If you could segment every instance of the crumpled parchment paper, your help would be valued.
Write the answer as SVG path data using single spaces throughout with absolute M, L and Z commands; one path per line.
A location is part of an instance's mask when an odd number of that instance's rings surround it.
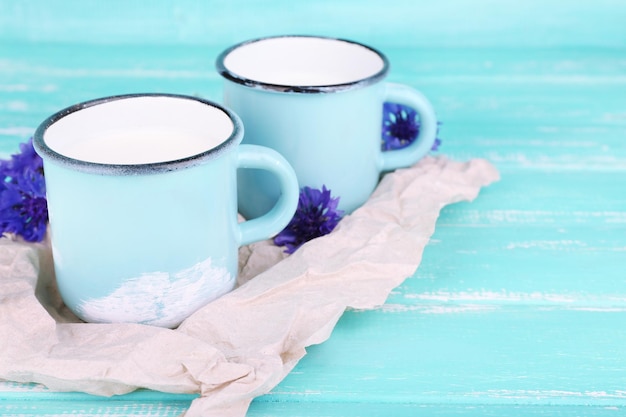
M 304 355 L 307 346 L 325 341 L 346 308 L 371 309 L 383 304 L 392 289 L 414 273 L 435 226 L 440 210 L 448 204 L 475 198 L 481 188 L 498 179 L 498 172 L 489 162 L 477 159 L 462 163 L 442 157 L 426 157 L 414 166 L 387 174 L 366 204 L 351 215 L 345 217 L 332 234 L 310 241 L 289 257 L 268 241 L 240 248 L 240 272 L 238 288 L 196 312 L 176 330 L 133 324 L 90 324 L 81 322 L 62 304 L 55 286 L 50 250 L 48 244 L 31 244 L 0 238 L 0 378 L 13 381 L 41 383 L 55 391 L 77 391 L 107 396 L 127 393 L 140 387 L 174 393 L 201 393 L 186 413 L 187 417 L 217 415 L 229 417 L 244 416 L 252 399 L 269 391 L 283 379 Z

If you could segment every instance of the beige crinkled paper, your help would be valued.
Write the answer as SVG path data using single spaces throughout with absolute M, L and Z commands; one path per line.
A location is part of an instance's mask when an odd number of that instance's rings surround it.
M 59 391 L 78 391 L 101 395 L 125 394 L 140 387 L 175 393 L 201 393 L 185 415 L 191 417 L 210 415 L 244 416 L 253 397 L 266 393 L 282 380 L 304 355 L 307 346 L 325 341 L 346 308 L 371 309 L 383 304 L 392 289 L 413 274 L 420 262 L 423 250 L 434 230 L 439 211 L 447 204 L 475 198 L 481 188 L 498 179 L 498 171 L 486 161 L 455 162 L 443 157 L 426 157 L 413 167 L 388 174 L 365 205 L 342 220 L 333 233 L 309 242 L 289 257 L 269 242 L 257 243 L 240 249 L 240 287 L 198 311 L 175 330 L 132 324 L 89 324 L 80 322 L 63 305 L 56 291 L 48 246 L 44 244 L 27 244 L 0 238 L 0 378 L 21 382 L 37 382 Z

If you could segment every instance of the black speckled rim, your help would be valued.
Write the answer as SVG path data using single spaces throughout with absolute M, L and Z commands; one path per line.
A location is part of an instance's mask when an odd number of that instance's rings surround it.
M 287 93 L 330 93 L 359 88 L 376 83 L 383 79 L 387 74 L 389 70 L 389 62 L 385 55 L 376 49 L 358 42 L 339 38 L 321 36 L 303 35 L 284 35 L 282 36 L 271 36 L 258 38 L 245 41 L 234 45 L 228 48 L 221 53 L 216 60 L 216 68 L 223 77 L 231 81 L 245 86 L 278 92 Z M 368 77 L 346 83 L 317 86 L 295 85 L 286 85 L 267 83 L 256 80 L 246 78 L 235 73 L 226 68 L 224 61 L 229 54 L 236 49 L 257 42 L 278 38 L 302 38 L 323 39 L 343 42 L 360 46 L 373 52 L 379 56 L 383 62 L 383 66 L 380 71 Z
M 34 133 L 33 144 L 36 151 L 45 161 L 49 160 L 73 170 L 89 173 L 104 175 L 138 175 L 162 173 L 188 168 L 200 164 L 217 156 L 228 149 L 239 144 L 243 137 L 243 126 L 239 117 L 226 107 L 208 100 L 190 96 L 174 94 L 148 93 L 120 95 L 105 97 L 84 102 L 68 107 L 50 116 L 41 123 Z M 195 101 L 217 109 L 225 113 L 233 123 L 233 130 L 230 136 L 220 144 L 206 151 L 181 159 L 151 163 L 133 164 L 110 164 L 84 161 L 66 156 L 53 150 L 46 144 L 44 137 L 48 128 L 58 121 L 73 113 L 90 107 L 104 104 L 114 101 L 142 97 L 158 97 L 182 99 Z

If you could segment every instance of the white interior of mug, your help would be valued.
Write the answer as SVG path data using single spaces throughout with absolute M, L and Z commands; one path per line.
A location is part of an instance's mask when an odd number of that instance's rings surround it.
M 289 86 L 327 86 L 354 83 L 376 75 L 384 69 L 385 63 L 382 57 L 375 51 L 357 43 L 337 39 L 300 36 L 267 38 L 243 44 L 229 52 L 224 61 L 224 67 L 229 71 L 243 78 L 261 83 Z
M 104 164 L 127 165 L 146 164 L 180 160 L 206 152 L 225 142 L 232 135 L 234 128 L 233 122 L 227 114 L 219 108 L 200 101 L 180 97 L 153 95 L 139 95 L 116 98 L 74 111 L 57 120 L 45 130 L 43 139 L 47 146 L 57 153 L 76 160 Z

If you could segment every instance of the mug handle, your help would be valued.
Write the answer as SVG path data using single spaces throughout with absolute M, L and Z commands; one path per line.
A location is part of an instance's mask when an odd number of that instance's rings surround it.
M 283 230 L 291 220 L 297 208 L 299 196 L 299 187 L 296 175 L 293 169 L 283 156 L 271 149 L 263 146 L 243 144 L 238 148 L 238 168 L 254 168 L 267 170 L 275 174 L 280 184 L 281 194 L 273 208 L 267 213 L 260 217 L 248 220 L 238 224 L 240 246 L 267 239 Z
M 391 171 L 399 168 L 411 166 L 430 151 L 436 139 L 437 131 L 437 122 L 434 110 L 428 99 L 420 92 L 406 85 L 390 83 L 386 83 L 385 101 L 405 105 L 414 109 L 419 116 L 420 126 L 419 133 L 416 139 L 408 146 L 402 149 L 387 151 L 381 151 L 381 161 L 382 171 Z

